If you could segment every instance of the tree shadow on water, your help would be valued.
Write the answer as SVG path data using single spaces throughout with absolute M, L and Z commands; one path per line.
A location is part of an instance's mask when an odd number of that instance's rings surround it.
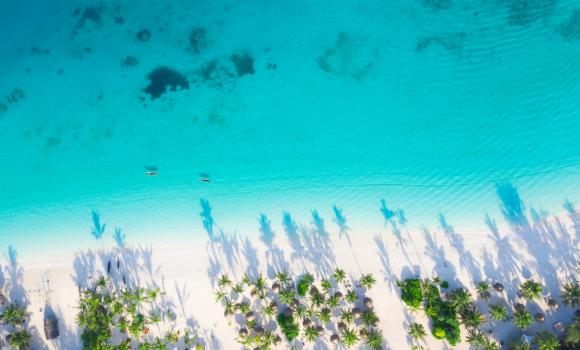
M 528 225 L 528 220 L 525 213 L 525 206 L 520 196 L 516 187 L 510 183 L 501 183 L 496 186 L 496 192 L 501 202 L 501 210 L 506 220 L 518 230 L 525 229 Z
M 570 200 L 566 200 L 563 206 L 566 211 L 567 212 L 572 224 L 572 227 L 575 232 L 575 246 L 579 246 L 580 244 L 580 212 L 576 210 L 575 206 L 574 205 Z
M 200 215 L 202 219 L 203 226 L 211 242 L 215 239 L 214 232 L 214 220 L 212 214 L 212 209 L 208 200 L 201 198 L 200 203 L 202 211 L 201 211 Z
M 260 239 L 270 248 L 272 247 L 273 241 L 275 237 L 275 233 L 271 227 L 271 223 L 267 216 L 265 214 L 261 213 L 258 219 L 259 225 Z
M 328 237 L 328 234 L 325 228 L 325 224 L 323 219 L 320 216 L 317 210 L 312 210 L 311 212 L 313 221 L 312 222 L 313 228 L 314 226 L 314 232 L 318 235 L 322 237 Z
M 337 225 L 339 229 L 339 237 L 346 236 L 349 241 L 349 245 L 350 243 L 350 238 L 348 237 L 348 233 L 350 229 L 347 224 L 347 220 L 345 214 L 344 216 L 343 210 L 334 205 L 332 208 L 334 216 L 334 220 L 333 220 Z

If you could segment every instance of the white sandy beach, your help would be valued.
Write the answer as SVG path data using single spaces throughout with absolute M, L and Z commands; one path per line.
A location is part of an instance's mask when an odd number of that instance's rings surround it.
M 574 277 L 579 251 L 579 217 L 577 213 L 542 219 L 521 230 L 507 230 L 503 224 L 495 230 L 490 220 L 490 230 L 476 234 L 463 235 L 460 228 L 442 227 L 432 231 L 402 227 L 399 241 L 391 223 L 388 228 L 375 234 L 358 234 L 354 229 L 343 232 L 341 237 L 338 227 L 332 222 L 326 223 L 328 240 L 311 225 L 295 225 L 301 241 L 288 242 L 282 229 L 273 224 L 273 230 L 279 233 L 272 246 L 268 247 L 258 239 L 223 233 L 211 243 L 194 243 L 186 241 L 170 246 L 136 247 L 129 242 L 126 248 L 110 248 L 108 257 L 103 257 L 101 249 L 64 254 L 56 258 L 20 263 L 24 270 L 22 283 L 30 301 L 30 325 L 42 331 L 42 315 L 45 299 L 41 284 L 42 274 L 48 271 L 51 276 L 49 302 L 60 317 L 61 337 L 47 344 L 36 344 L 34 349 L 80 349 L 79 334 L 74 322 L 78 297 L 78 284 L 86 285 L 91 277 L 105 274 L 108 260 L 114 261 L 110 277 L 119 281 L 122 275 L 138 276 L 141 285 L 158 286 L 166 293 L 163 303 L 171 306 L 178 316 L 174 324 L 178 327 L 196 324 L 208 349 L 237 349 L 235 324 L 229 325 L 223 315 L 223 308 L 215 302 L 212 292 L 218 275 L 227 273 L 238 281 L 245 272 L 252 277 L 261 272 L 270 277 L 281 261 L 271 258 L 282 253 L 288 271 L 300 274 L 308 271 L 317 276 L 328 276 L 334 267 L 341 267 L 353 276 L 371 272 L 377 277 L 378 283 L 368 294 L 373 298 L 388 349 L 411 349 L 410 341 L 406 335 L 406 325 L 412 320 L 428 325 L 428 319 L 420 312 L 411 315 L 400 299 L 398 289 L 394 284 L 397 279 L 418 275 L 424 278 L 436 275 L 450 282 L 451 288 L 463 285 L 473 291 L 474 283 L 481 280 L 502 282 L 507 288 L 502 295 L 493 292 L 492 301 L 502 298 L 510 305 L 519 300 L 516 295 L 518 283 L 528 278 L 539 280 L 545 287 L 545 294 L 558 298 L 558 285 Z M 572 308 L 560 307 L 556 312 L 550 311 L 545 302 L 528 302 L 528 308 L 534 312 L 544 310 L 547 320 L 542 324 L 535 323 L 526 333 L 532 334 L 542 328 L 551 329 L 554 322 L 571 320 Z M 517 337 L 522 333 L 507 322 L 496 328 L 486 323 L 483 329 L 494 329 L 499 340 Z M 444 342 L 429 336 L 426 341 L 429 349 L 448 349 Z M 114 263 L 119 256 L 121 263 L 118 272 Z M 455 349 L 469 349 L 464 341 Z M 328 348 L 320 343 L 313 348 Z M 484 311 L 485 304 L 477 304 Z

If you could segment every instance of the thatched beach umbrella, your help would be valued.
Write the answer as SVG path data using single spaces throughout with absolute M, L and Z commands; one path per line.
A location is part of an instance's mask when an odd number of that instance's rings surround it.
M 273 283 L 271 288 L 273 293 L 274 293 L 278 294 L 280 291 L 281 286 L 280 285 L 277 281 L 276 283 Z
M 238 333 L 240 337 L 240 338 L 244 338 L 248 336 L 248 330 L 245 328 L 241 328 Z
M 257 326 L 254 328 L 254 332 L 259 336 L 263 335 L 265 331 L 263 327 L 259 326 Z
M 544 313 L 540 312 L 539 312 L 535 314 L 534 317 L 537 322 L 544 322 L 545 318 L 545 317 Z
M 558 304 L 556 300 L 552 298 L 551 297 L 548 301 L 548 306 L 552 309 L 556 309 L 558 308 Z
M 340 340 L 339 335 L 337 334 L 332 334 L 330 337 L 330 342 L 333 344 L 338 344 Z
M 498 282 L 494 284 L 493 287 L 497 292 L 503 292 L 504 290 L 504 285 Z
M 250 322 L 255 320 L 255 316 L 254 312 L 250 311 L 245 315 L 246 320 Z
M 367 308 L 371 308 L 373 306 L 373 302 L 371 298 L 367 297 L 365 297 L 363 301 L 364 306 Z

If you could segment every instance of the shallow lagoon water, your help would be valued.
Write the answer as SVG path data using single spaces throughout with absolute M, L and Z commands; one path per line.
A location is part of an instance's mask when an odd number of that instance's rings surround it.
M 480 234 L 485 214 L 500 216 L 495 185 L 508 181 L 517 187 L 527 207 L 558 214 L 566 198 L 574 202 L 580 195 L 580 102 L 580 34 L 579 6 L 572 1 L 421 1 L 344 1 L 334 4 L 322 1 L 284 3 L 269 1 L 175 1 L 168 3 L 125 1 L 91 2 L 41 2 L 25 5 L 3 2 L 0 23 L 0 100 L 6 107 L 0 115 L 1 150 L 0 244 L 17 246 L 24 253 L 90 244 L 90 211 L 97 208 L 111 225 L 119 225 L 141 242 L 168 241 L 186 236 L 205 240 L 199 199 L 208 199 L 217 225 L 230 232 L 257 234 L 259 213 L 267 215 L 275 226 L 280 226 L 283 210 L 291 213 L 296 221 L 309 224 L 315 208 L 331 227 L 334 205 L 343 209 L 350 227 L 361 234 L 382 231 L 381 198 L 393 209 L 402 208 L 411 226 L 435 225 L 440 212 L 464 234 Z M 153 101 L 144 91 L 149 73 L 161 65 L 182 73 L 190 83 L 189 89 L 168 92 Z M 233 56 L 251 56 L 254 73 L 240 75 Z M 145 176 L 147 166 L 159 168 L 159 176 Z M 145 29 L 151 33 L 149 40 L 139 40 L 136 34 Z M 18 88 L 25 96 L 10 98 Z M 200 35 L 192 47 L 191 34 Z M 212 182 L 199 181 L 207 173 Z

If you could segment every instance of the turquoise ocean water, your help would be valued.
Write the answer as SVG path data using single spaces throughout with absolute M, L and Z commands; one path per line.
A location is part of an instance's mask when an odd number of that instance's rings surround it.
M 343 209 L 353 232 L 374 233 L 384 228 L 380 208 L 381 198 L 392 208 L 402 208 L 412 227 L 435 224 L 439 211 L 464 234 L 482 233 L 484 214 L 499 215 L 496 184 L 508 181 L 517 187 L 526 204 L 553 214 L 561 213 L 563 201 L 580 199 L 580 4 L 570 0 L 537 0 L 289 1 L 31 1 L 27 3 L 5 0 L 0 2 L 0 247 L 12 244 L 25 254 L 90 244 L 90 210 L 98 209 L 107 223 L 123 227 L 131 241 L 173 241 L 185 237 L 205 239 L 200 214 L 200 199 L 208 199 L 217 225 L 229 231 L 257 235 L 260 212 L 278 226 L 286 210 L 299 222 L 310 223 L 314 209 L 331 225 L 333 204 Z M 157 96 L 146 94 L 149 74 L 157 67 L 169 67 L 189 86 Z M 144 171 L 155 167 L 160 175 L 146 176 Z

